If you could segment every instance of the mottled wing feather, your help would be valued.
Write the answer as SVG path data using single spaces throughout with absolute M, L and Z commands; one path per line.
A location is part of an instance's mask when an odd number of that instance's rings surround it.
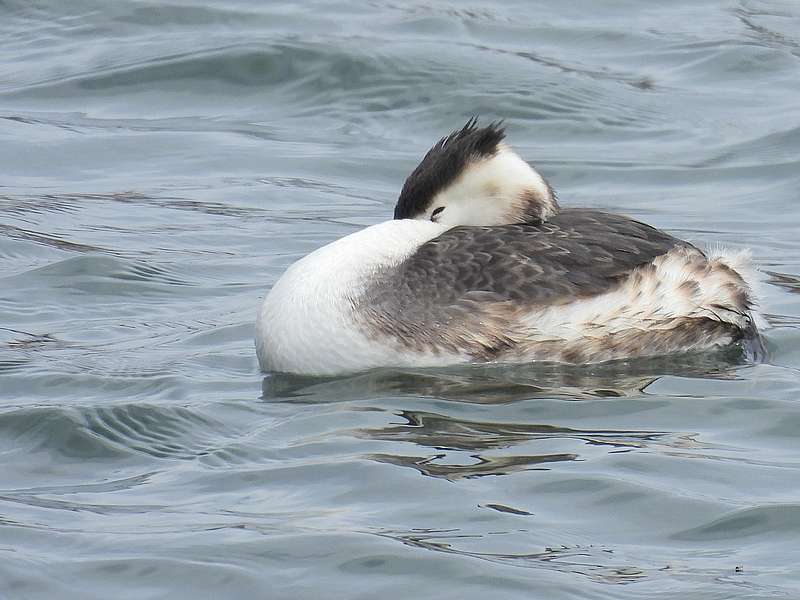
M 368 333 L 393 339 L 400 347 L 418 352 L 441 351 L 470 355 L 474 360 L 489 361 L 516 346 L 526 333 L 520 329 L 519 315 L 530 309 L 593 296 L 609 291 L 637 266 L 645 264 L 683 242 L 651 227 L 628 218 L 596 211 L 572 209 L 563 211 L 545 223 L 478 227 L 457 227 L 424 244 L 398 267 L 376 275 L 372 284 L 354 307 Z
M 503 301 L 508 300 L 528 304 L 546 304 L 604 293 L 637 266 L 645 264 L 683 242 L 661 231 L 629 218 L 592 210 L 566 209 L 545 223 L 479 227 L 457 227 L 424 244 L 401 265 L 391 292 L 398 304 L 448 306 L 479 293 L 487 300 Z

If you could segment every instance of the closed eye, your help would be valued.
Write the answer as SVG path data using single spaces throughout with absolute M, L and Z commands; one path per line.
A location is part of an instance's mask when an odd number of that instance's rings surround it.
M 431 215 L 431 221 L 436 221 L 439 214 L 443 211 L 445 207 L 441 206 L 443 207 L 438 207 L 434 209 Z

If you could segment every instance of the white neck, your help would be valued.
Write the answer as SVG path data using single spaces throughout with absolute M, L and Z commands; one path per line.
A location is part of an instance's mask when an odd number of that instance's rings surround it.
M 392 220 L 371 226 L 328 244 L 294 263 L 277 281 L 267 296 L 259 312 L 256 328 L 256 348 L 262 370 L 297 372 L 320 375 L 396 363 L 396 359 L 385 356 L 386 350 L 365 337 L 352 317 L 353 302 L 362 294 L 373 275 L 380 270 L 396 265 L 409 256 L 423 243 L 441 234 L 447 227 L 430 221 L 408 220 Z

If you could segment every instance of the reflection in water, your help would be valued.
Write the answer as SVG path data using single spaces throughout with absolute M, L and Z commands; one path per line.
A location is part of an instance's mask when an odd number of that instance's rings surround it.
M 445 460 L 449 458 L 447 454 L 442 453 L 429 457 L 421 457 L 380 454 L 371 454 L 366 457 L 378 462 L 414 468 L 424 475 L 437 478 L 442 478 L 450 481 L 475 478 L 491 475 L 504 475 L 516 472 L 530 470 L 546 470 L 546 467 L 536 467 L 542 464 L 575 460 L 579 457 L 574 454 L 558 454 L 526 456 L 515 455 L 487 457 L 475 454 L 470 456 L 475 462 L 471 464 L 442 464 L 434 461 Z
M 364 439 L 411 443 L 423 448 L 437 450 L 435 454 L 424 456 L 369 454 L 368 458 L 381 462 L 414 468 L 424 475 L 452 481 L 489 475 L 503 475 L 526 470 L 548 470 L 543 464 L 579 460 L 577 453 L 550 453 L 538 455 L 507 455 L 497 456 L 471 452 L 508 448 L 525 442 L 556 440 L 576 440 L 590 445 L 609 446 L 618 451 L 645 447 L 647 443 L 662 438 L 673 437 L 673 433 L 647 431 L 582 430 L 545 424 L 508 423 L 471 421 L 439 414 L 417 411 L 402 411 L 397 415 L 406 420 L 406 424 L 370 429 L 365 428 L 352 431 L 352 436 Z M 662 440 L 661 444 L 686 445 L 667 442 Z
M 561 546 L 556 548 L 546 547 L 542 551 L 529 553 L 501 553 L 479 552 L 459 548 L 455 545 L 460 541 L 480 540 L 485 536 L 462 534 L 457 531 L 448 531 L 419 529 L 408 532 L 392 531 L 380 531 L 377 535 L 397 541 L 411 547 L 450 554 L 465 556 L 491 562 L 525 568 L 539 568 L 568 573 L 573 573 L 585 576 L 598 583 L 615 584 L 627 584 L 651 577 L 659 571 L 669 570 L 669 566 L 656 567 L 648 571 L 640 567 L 618 563 L 613 550 L 599 546 Z
M 581 367 L 561 365 L 542 365 L 462 367 L 436 370 L 380 370 L 339 378 L 307 378 L 277 374 L 263 379 L 263 399 L 310 404 L 367 400 L 374 402 L 388 396 L 396 407 L 396 398 L 418 399 L 424 397 L 477 404 L 500 404 L 540 398 L 579 400 L 640 395 L 649 384 L 665 374 L 732 379 L 736 377 L 735 367 L 740 356 L 735 350 L 713 354 L 673 357 L 651 360 L 624 361 Z M 613 452 L 626 452 L 654 445 L 684 449 L 702 446 L 695 434 L 666 431 L 599 429 L 576 429 L 555 424 L 472 420 L 443 412 L 392 409 L 392 413 L 405 421 L 372 428 L 357 428 L 336 433 L 345 437 L 409 445 L 405 451 L 371 452 L 364 457 L 382 463 L 412 468 L 425 476 L 453 481 L 534 470 L 550 470 L 557 463 L 586 459 L 581 449 L 587 446 L 604 447 Z M 509 447 L 538 442 L 537 451 L 508 452 Z
M 725 379 L 736 379 L 736 368 L 744 363 L 741 349 L 734 347 L 708 353 L 679 355 L 659 358 L 628 360 L 581 366 L 546 363 L 519 365 L 473 365 L 435 369 L 383 369 L 335 378 L 316 378 L 273 373 L 262 380 L 263 399 L 315 403 L 367 399 L 383 396 L 425 397 L 481 404 L 500 404 L 536 398 L 559 398 L 571 400 L 585 400 L 603 397 L 627 397 L 641 395 L 649 385 L 662 376 L 671 376 Z
M 544 424 L 525 424 L 469 421 L 432 413 L 416 411 L 402 411 L 397 415 L 407 420 L 406 424 L 377 429 L 362 429 L 355 432 L 356 436 L 380 440 L 412 442 L 421 446 L 447 450 L 479 450 L 510 447 L 527 441 L 565 438 L 580 440 L 593 445 L 606 445 L 618 448 L 636 448 L 645 446 L 647 442 L 669 434 L 664 432 L 599 430 L 581 430 Z

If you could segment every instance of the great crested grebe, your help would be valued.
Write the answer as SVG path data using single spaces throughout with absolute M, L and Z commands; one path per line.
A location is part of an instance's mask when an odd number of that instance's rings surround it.
M 438 141 L 406 180 L 391 220 L 373 225 L 322 247 L 293 264 L 272 287 L 259 312 L 256 327 L 256 350 L 262 370 L 327 376 L 379 367 L 421 367 L 473 363 L 522 363 L 540 361 L 586 363 L 708 349 L 740 342 L 752 356 L 764 354 L 754 315 L 753 271 L 747 254 L 706 254 L 692 245 L 634 219 L 591 209 L 560 208 L 552 189 L 542 176 L 503 143 L 505 131 L 499 122 L 481 128 L 473 118 L 465 126 Z

